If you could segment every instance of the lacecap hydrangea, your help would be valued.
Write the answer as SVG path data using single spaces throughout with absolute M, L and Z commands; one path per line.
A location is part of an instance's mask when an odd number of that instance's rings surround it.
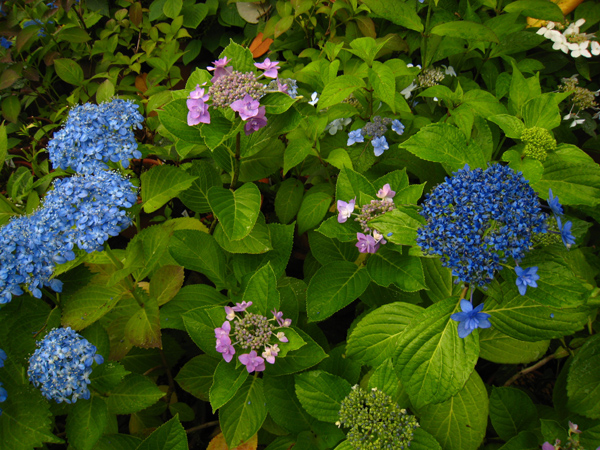
M 441 255 L 442 265 L 452 269 L 452 274 L 461 281 L 481 286 L 491 281 L 495 271 L 501 269 L 503 264 L 511 257 L 518 263 L 531 248 L 534 233 L 546 232 L 546 221 L 537 195 L 522 176 L 507 166 L 493 164 L 485 170 L 479 169 L 471 170 L 467 165 L 437 186 L 426 197 L 422 205 L 421 214 L 428 222 L 417 231 L 417 243 L 426 255 Z
M 17 217 L 1 228 L 0 239 L 0 304 L 9 302 L 13 295 L 22 295 L 24 285 L 33 296 L 38 298 L 42 296 L 41 287 L 48 286 L 57 292 L 61 292 L 62 284 L 58 279 L 51 279 L 55 265 L 72 260 L 76 257 L 74 249 L 79 248 L 89 252 L 102 249 L 104 242 L 111 236 L 115 236 L 132 222 L 125 209 L 130 208 L 137 200 L 136 189 L 129 180 L 115 172 L 103 171 L 95 174 L 78 175 L 62 179 L 55 179 L 40 208 L 30 215 Z
M 78 398 L 89 399 L 90 393 L 88 386 L 90 382 L 89 377 L 92 372 L 93 363 L 102 364 L 104 360 L 102 356 L 98 354 L 95 346 L 70 328 L 57 328 L 50 331 L 43 340 L 37 342 L 37 349 L 30 358 L 28 372 L 29 379 L 35 386 L 40 388 L 43 395 L 48 399 L 59 402 L 75 403 Z
M 132 128 L 141 129 L 144 118 L 138 111 L 138 105 L 128 100 L 114 99 L 98 105 L 88 103 L 76 106 L 70 110 L 68 118 L 62 129 L 55 133 L 53 138 L 49 142 L 47 148 L 52 166 L 64 169 L 70 168 L 79 173 L 92 173 L 109 168 L 107 162 L 120 162 L 127 169 L 130 158 L 141 158 L 142 154 L 139 150 Z

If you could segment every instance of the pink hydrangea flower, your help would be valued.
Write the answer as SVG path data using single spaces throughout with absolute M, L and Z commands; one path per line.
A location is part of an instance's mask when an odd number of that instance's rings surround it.
M 227 75 L 233 73 L 233 67 L 226 67 L 230 61 L 225 55 L 225 57 L 217 60 L 213 62 L 214 67 L 208 66 L 206 70 L 214 71 L 214 75 L 210 82 L 212 82 L 224 75 Z
M 210 124 L 210 115 L 208 111 L 208 106 L 205 102 L 209 100 L 209 95 L 205 93 L 205 89 L 197 85 L 195 89 L 191 92 L 189 97 L 186 102 L 188 110 L 187 122 L 190 127 L 202 123 Z
M 252 304 L 251 300 L 250 302 L 243 301 L 242 303 L 236 303 L 236 306 L 232 307 L 232 310 L 236 312 L 240 312 L 245 311 L 248 307 L 252 305 Z
M 338 223 L 345 223 L 350 216 L 353 212 L 355 208 L 355 203 L 356 199 L 353 199 L 348 202 L 344 202 L 343 200 L 338 200 L 337 204 L 338 216 Z
M 266 58 L 263 63 L 254 63 L 255 66 L 260 69 L 265 70 L 264 75 L 270 78 L 278 78 L 278 73 L 279 68 L 278 66 L 279 62 L 275 61 L 271 62 L 269 58 Z
M 235 111 L 239 113 L 241 118 L 245 121 L 252 117 L 258 116 L 259 112 L 259 101 L 255 100 L 247 93 L 243 99 L 237 100 L 231 103 L 230 107 Z
M 273 364 L 275 363 L 275 357 L 279 355 L 278 354 L 280 350 L 277 344 L 275 344 L 271 346 L 266 348 L 266 349 L 262 354 L 262 356 L 268 363 Z
M 356 245 L 360 253 L 375 253 L 381 244 L 375 240 L 372 235 L 366 235 L 362 233 L 357 233 L 357 237 L 358 241 Z
M 396 192 L 392 190 L 389 184 L 385 184 L 382 189 L 378 190 L 377 197 L 383 200 L 390 201 L 392 201 L 393 197 L 395 196 Z
M 261 128 L 265 127 L 267 124 L 267 119 L 265 116 L 265 108 L 266 107 L 262 106 L 258 108 L 258 112 L 256 116 L 249 118 L 246 122 L 244 126 L 244 130 L 246 135 L 250 135 Z
M 224 336 L 219 339 L 217 339 L 216 350 L 223 355 L 224 360 L 228 363 L 232 360 L 234 353 L 235 355 L 235 349 L 231 344 L 231 340 L 228 336 Z
M 241 364 L 245 365 L 248 372 L 251 373 L 255 371 L 265 371 L 265 366 L 264 359 L 258 356 L 256 351 L 253 350 L 249 353 L 240 355 L 238 358 Z

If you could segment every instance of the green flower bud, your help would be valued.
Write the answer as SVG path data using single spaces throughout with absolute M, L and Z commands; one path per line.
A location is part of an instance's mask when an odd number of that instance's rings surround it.
M 557 146 L 557 143 L 549 130 L 539 127 L 532 127 L 524 130 L 521 135 L 521 140 L 526 144 L 525 146 L 524 155 L 540 161 L 542 162 L 546 160 L 548 152 L 555 150 Z

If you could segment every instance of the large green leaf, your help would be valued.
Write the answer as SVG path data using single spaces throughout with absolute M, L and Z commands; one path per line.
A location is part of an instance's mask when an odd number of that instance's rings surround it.
M 527 17 L 534 17 L 538 19 L 549 20 L 560 22 L 564 19 L 563 13 L 557 4 L 543 0 L 517 0 L 519 1 L 511 2 L 504 7 L 504 11 L 510 13 L 517 12 Z
M 463 388 L 451 398 L 442 403 L 429 405 L 419 410 L 420 424 L 423 429 L 432 434 L 441 445 L 444 450 L 474 450 L 478 449 L 484 437 L 488 421 L 488 413 L 489 401 L 485 386 L 477 372 L 473 371 Z
M 215 329 L 222 326 L 226 319 L 226 314 L 223 307 L 212 307 L 210 308 L 199 308 L 189 311 L 183 315 L 183 319 L 186 330 L 196 345 L 207 354 L 220 360 L 223 356 L 215 350 L 216 343 L 215 334 Z
M 373 68 L 369 68 L 368 77 L 375 94 L 379 97 L 380 100 L 387 104 L 395 114 L 395 76 L 391 68 L 378 61 L 374 62 Z
M 309 232 L 308 234 L 311 253 L 320 264 L 325 265 L 331 262 L 338 261 L 348 261 L 353 262 L 358 258 L 359 254 L 358 250 L 355 245 L 356 241 L 356 235 L 354 235 L 353 242 L 341 242 L 337 239 L 328 237 L 318 232 Z M 333 219 L 338 223 L 337 222 L 337 218 Z
M 218 244 L 226 251 L 230 253 L 263 254 L 273 249 L 271 242 L 270 231 L 263 218 L 259 215 L 259 219 L 255 224 L 251 232 L 245 237 L 239 240 L 233 241 L 229 239 L 225 233 L 221 224 L 215 228 L 214 237 Z
M 319 108 L 324 109 L 340 103 L 356 90 L 365 87 L 365 83 L 360 77 L 353 75 L 341 75 L 334 78 L 328 83 L 325 86 L 319 100 Z
M 264 377 L 264 391 L 268 410 L 273 421 L 283 428 L 293 433 L 297 433 L 310 430 L 311 424 L 315 420 L 309 416 L 296 395 L 294 377 L 290 375 L 286 376 L 270 377 Z
M 205 142 L 197 126 L 192 126 L 188 125 L 187 120 L 188 109 L 186 103 L 186 99 L 177 99 L 162 106 L 158 116 L 161 123 L 170 133 L 182 140 L 191 143 L 204 145 Z M 230 121 L 228 126 L 231 126 Z
M 467 21 L 453 21 L 451 22 L 447 22 L 437 25 L 431 29 L 430 33 L 436 35 L 465 39 L 468 41 L 484 41 L 498 43 L 500 42 L 497 36 L 491 29 L 484 25 L 475 22 Z
M 208 192 L 208 200 L 211 208 L 223 226 L 223 230 L 229 239 L 234 241 L 239 240 L 250 234 L 256 222 L 260 208 L 261 202 L 261 195 L 259 190 L 254 183 L 246 183 L 234 192 L 227 189 L 215 186 L 211 187 Z
M 417 133 L 399 145 L 420 158 L 429 161 L 447 164 L 452 171 L 462 169 L 467 163 L 471 169 L 486 167 L 487 161 L 483 152 L 473 140 L 468 146 L 465 136 L 459 129 L 452 125 L 445 123 L 434 123 L 421 128 Z
M 297 178 L 288 178 L 281 183 L 277 192 L 274 205 L 277 216 L 282 223 L 287 224 L 291 222 L 296 215 L 300 208 L 304 194 L 304 186 Z
M 367 270 L 350 262 L 344 261 L 336 261 L 321 267 L 314 275 L 310 281 L 307 292 L 307 310 L 309 321 L 318 321 L 326 319 L 339 310 L 348 305 L 362 294 L 371 280 Z
M 395 302 L 376 309 L 365 316 L 353 329 L 348 339 L 347 347 L 347 357 L 356 359 L 362 363 L 373 367 L 377 366 L 396 352 L 396 346 L 400 336 L 412 319 L 424 309 L 420 307 L 405 302 Z
M 569 372 L 567 381 L 568 401 L 569 409 L 590 418 L 596 419 L 600 418 L 600 335 L 598 334 L 589 339 L 578 352 L 572 362 Z
M 368 225 L 382 233 L 389 242 L 399 245 L 408 245 L 412 246 L 416 245 L 417 230 L 425 223 L 425 219 L 419 214 L 415 207 L 407 206 L 400 206 L 392 211 L 384 214 L 368 222 Z
M 394 23 L 401 26 L 421 33 L 424 29 L 421 19 L 417 14 L 414 7 L 409 4 L 402 2 L 390 2 L 383 0 L 365 0 L 362 2 L 369 7 L 373 13 Z
M 241 387 L 234 398 L 221 408 L 219 415 L 219 421 L 229 449 L 235 447 L 249 439 L 259 430 L 267 416 L 266 402 L 263 390 L 263 379 L 255 377 L 250 377 Z
M 145 212 L 150 213 L 157 210 L 170 200 L 178 195 L 190 187 L 196 178 L 193 176 L 176 167 L 168 165 L 162 165 L 160 166 L 155 166 L 148 171 L 143 173 L 141 177 L 142 189 L 141 193 Z
M 150 406 L 157 402 L 165 393 L 159 389 L 153 381 L 146 377 L 138 374 L 133 373 L 126 376 L 121 383 L 114 389 L 110 393 L 108 397 L 108 408 L 110 413 L 115 414 L 129 414 L 137 412 Z
M 162 348 L 161 332 L 160 326 L 158 298 L 150 297 L 141 289 L 136 289 L 136 296 L 143 301 L 143 305 L 137 305 L 138 307 L 128 321 L 125 327 L 125 336 L 130 342 L 138 347 L 145 348 Z
M 289 141 L 286 147 L 284 155 L 283 173 L 284 175 L 291 169 L 302 162 L 313 150 L 313 144 L 307 138 L 300 138 Z
M 332 198 L 328 193 L 322 192 L 307 193 L 303 199 L 298 214 L 297 222 L 298 226 L 298 233 L 301 234 L 315 227 L 321 223 L 330 207 Z
M 62 325 L 71 327 L 75 330 L 80 330 L 90 325 L 108 313 L 117 303 L 123 293 L 122 288 L 118 285 L 110 287 L 106 287 L 106 279 L 97 277 L 93 282 L 85 286 L 73 294 L 66 297 L 64 309 L 62 317 Z
M 496 432 L 503 440 L 507 441 L 523 431 L 535 428 L 538 423 L 538 416 L 535 405 L 526 393 L 517 389 L 508 387 L 493 387 L 492 392 L 490 396 L 489 411 L 491 422 Z
M 169 250 L 173 258 L 184 267 L 188 269 L 195 270 L 204 274 L 216 284 L 221 285 L 225 284 L 225 255 L 212 236 L 200 231 L 192 230 L 180 230 L 175 232 L 169 245 Z
M 210 401 L 213 413 L 227 403 L 236 393 L 248 377 L 248 373 L 244 365 L 238 365 L 238 367 L 221 359 L 214 373 L 214 380 L 209 392 Z
M 356 199 L 356 202 L 359 206 L 363 201 L 361 193 L 366 195 L 364 203 L 368 202 L 367 197 L 370 199 L 375 195 L 377 191 L 371 182 L 364 176 L 350 169 L 342 169 L 338 177 L 336 185 L 336 198 L 347 202 L 352 199 Z
M 421 258 L 427 288 L 426 295 L 434 302 L 438 302 L 458 293 L 457 291 L 459 286 L 453 283 L 452 274 L 451 269 L 442 266 L 440 258 Z
M 443 402 L 461 390 L 472 372 L 479 356 L 479 342 L 477 330 L 465 338 L 458 337 L 457 322 L 450 319 L 452 313 L 458 312 L 459 306 L 456 298 L 449 298 L 431 306 L 414 317 L 401 335 L 397 344 L 398 352 L 396 367 L 401 376 L 402 381 L 414 405 L 419 408 L 427 404 Z
M 387 287 L 392 283 L 396 284 L 400 289 L 410 292 L 426 289 L 424 273 L 420 258 L 402 254 L 398 252 L 391 250 L 384 246 L 380 248 L 377 252 L 370 257 L 367 263 L 367 268 L 373 281 L 382 286 Z
M 315 365 L 322 361 L 327 355 L 323 349 L 306 333 L 299 329 L 294 329 L 306 344 L 297 350 L 291 352 L 284 358 L 276 360 L 276 364 L 272 366 L 267 367 L 267 373 L 275 375 L 286 375 L 302 371 Z
M 535 342 L 528 342 L 516 339 L 505 334 L 494 328 L 481 330 L 479 335 L 480 345 L 480 357 L 492 362 L 500 364 L 523 364 L 539 360 L 546 352 L 550 344 L 550 340 L 542 340 Z
M 213 375 L 219 362 L 215 359 L 207 355 L 201 355 L 191 358 L 181 369 L 174 380 L 186 391 L 198 398 L 205 401 L 209 401 L 209 392 L 214 380 Z
M 193 160 L 191 166 L 186 172 L 195 178 L 190 187 L 179 194 L 179 197 L 186 207 L 195 212 L 202 213 L 210 212 L 210 207 L 208 201 L 208 190 L 214 186 L 222 186 L 222 182 L 220 178 L 218 170 L 206 160 Z
M 70 84 L 77 86 L 81 86 L 84 79 L 84 75 L 83 70 L 80 65 L 76 62 L 70 59 L 64 58 L 54 59 L 54 67 L 58 76 L 64 81 Z
M 277 289 L 277 279 L 269 261 L 268 263 L 255 272 L 247 283 L 243 296 L 243 301 L 252 302 L 252 307 L 250 311 L 266 316 L 271 310 L 279 310 L 280 302 L 280 295 Z
M 79 450 L 91 450 L 102 435 L 108 421 L 108 410 L 106 402 L 102 397 L 94 395 L 87 401 L 78 401 L 68 415 L 67 420 L 66 432 L 70 444 Z
M 156 429 L 135 449 L 138 450 L 188 450 L 188 442 L 186 433 L 177 416 L 171 419 Z
M 295 375 L 295 388 L 297 396 L 305 410 L 314 417 L 325 422 L 334 423 L 339 420 L 339 413 L 341 402 L 351 391 L 351 385 L 343 378 L 318 370 L 315 370 Z

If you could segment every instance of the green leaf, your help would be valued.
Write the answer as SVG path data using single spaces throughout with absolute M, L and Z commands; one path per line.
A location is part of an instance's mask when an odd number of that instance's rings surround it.
M 219 223 L 215 229 L 214 237 L 218 244 L 226 251 L 232 253 L 263 254 L 273 249 L 271 242 L 270 232 L 268 226 L 264 223 L 264 219 L 261 214 L 250 234 L 240 240 L 234 241 L 229 240 L 225 234 L 222 225 Z
M 277 216 L 282 223 L 287 224 L 293 220 L 300 208 L 304 194 L 304 186 L 297 178 L 288 178 L 281 183 L 275 197 L 274 205 Z
M 226 262 L 225 255 L 212 236 L 200 231 L 194 230 L 179 230 L 174 233 L 169 245 L 169 250 L 172 257 L 185 268 L 203 273 L 216 284 L 221 285 L 225 284 L 225 266 Z
M 268 114 L 281 114 L 288 110 L 297 100 L 290 97 L 290 96 L 282 92 L 274 92 L 266 95 L 260 99 L 260 105 L 265 107 L 265 112 Z
M 335 239 L 344 242 L 350 242 L 354 245 L 357 239 L 357 233 L 363 231 L 358 223 L 358 222 L 352 220 L 342 224 L 338 223 L 337 215 L 324 220 L 320 226 L 314 231 L 316 231 L 331 239 Z
M 249 376 L 245 366 L 240 364 L 236 367 L 233 363 L 231 364 L 222 359 L 215 370 L 213 380 L 214 380 L 209 392 L 210 403 L 214 414 L 216 410 L 220 408 L 233 398 L 238 390 Z
M 395 76 L 391 68 L 378 61 L 373 63 L 373 67 L 368 69 L 368 77 L 371 85 L 377 97 L 389 106 L 393 113 L 395 113 L 395 94 L 396 90 L 395 85 Z M 354 40 L 351 44 L 355 42 Z
M 215 350 L 215 343 L 216 343 L 214 330 L 222 325 L 225 320 L 225 313 L 223 307 L 211 307 L 209 308 L 199 308 L 186 312 L 183 317 L 186 330 L 196 345 L 206 353 L 219 360 L 223 356 Z
M 339 310 L 351 303 L 363 293 L 371 280 L 368 271 L 350 262 L 340 261 L 336 261 L 321 267 L 313 276 L 310 281 L 307 291 L 307 310 L 309 321 L 320 321 L 329 317 Z
M 175 379 L 181 388 L 198 398 L 205 401 L 209 401 L 209 392 L 214 380 L 213 375 L 219 362 L 213 358 L 207 355 L 200 355 L 192 358 L 182 367 Z
M 193 160 L 191 166 L 187 171 L 191 176 L 196 177 L 189 188 L 179 194 L 179 197 L 186 207 L 195 212 L 202 213 L 210 212 L 210 207 L 208 201 L 208 190 L 214 186 L 222 186 L 222 182 L 218 170 L 211 163 L 206 160 Z
M 243 296 L 243 301 L 252 302 L 251 311 L 265 316 L 274 309 L 279 311 L 280 301 L 280 295 L 277 289 L 277 279 L 270 263 L 266 264 L 253 274 L 245 288 Z
M 294 329 L 306 344 L 297 350 L 291 352 L 282 359 L 278 359 L 274 365 L 267 368 L 270 374 L 276 376 L 296 373 L 314 366 L 328 356 L 323 349 L 307 334 L 298 328 Z
M 182 8 L 181 13 L 184 19 L 183 21 L 183 25 L 185 28 L 196 29 L 199 25 L 209 13 L 209 7 L 205 4 L 191 4 L 186 2 Z M 189 62 L 184 62 L 184 64 L 189 64 Z
M 499 40 L 497 36 L 491 29 L 484 25 L 475 22 L 467 21 L 455 21 L 451 22 L 447 22 L 437 25 L 431 29 L 430 33 L 436 35 L 465 39 L 468 41 L 482 41 L 499 43 Z
M 361 193 L 372 198 L 376 195 L 376 190 L 371 182 L 364 176 L 350 169 L 342 169 L 338 177 L 336 185 L 336 198 L 347 202 L 355 197 L 359 205 L 362 202 Z
M 298 234 L 302 234 L 307 231 L 319 225 L 327 213 L 331 204 L 332 196 L 325 192 L 316 192 L 312 193 L 308 192 L 303 199 L 298 214 L 297 222 L 298 226 Z
M 297 396 L 305 410 L 314 417 L 325 422 L 334 423 L 339 420 L 339 411 L 341 406 L 341 402 L 351 391 L 351 385 L 343 378 L 318 370 L 315 370 L 304 373 L 295 375 L 295 390 Z
M 141 175 L 142 189 L 141 195 L 144 204 L 143 208 L 146 213 L 150 213 L 157 210 L 170 200 L 177 196 L 191 186 L 195 178 L 182 170 L 176 167 L 168 165 L 162 165 L 160 166 L 153 166 L 149 171 L 145 172 Z
M 375 229 L 382 233 L 389 242 L 399 245 L 407 245 L 412 246 L 416 245 L 417 230 L 426 222 L 414 207 L 400 206 L 393 210 L 368 222 L 370 227 Z
M 379 366 L 382 362 L 395 354 L 397 343 L 402 333 L 413 318 L 424 310 L 421 307 L 403 302 L 395 302 L 380 307 L 363 317 L 353 329 L 348 339 L 347 348 L 347 357 L 355 359 L 363 364 L 373 367 Z
M 376 367 L 368 381 L 368 388 L 371 389 L 376 388 L 391 396 L 395 401 L 400 393 L 401 396 L 403 389 L 400 380 L 394 369 L 392 358 L 388 358 Z M 406 398 L 407 402 L 408 398 Z
M 358 258 L 359 253 L 355 245 L 356 235 L 354 235 L 354 242 L 340 242 L 336 239 L 327 237 L 318 232 L 311 232 L 308 234 L 311 253 L 320 264 L 325 265 L 331 262 L 338 261 L 348 261 L 353 262 Z
M 564 19 L 563 13 L 557 4 L 543 0 L 519 0 L 509 4 L 504 7 L 504 11 L 508 13 L 520 13 L 524 16 L 529 17 L 534 17 L 538 19 L 560 22 Z
M 129 414 L 137 412 L 152 405 L 165 395 L 149 378 L 135 373 L 131 373 L 125 377 L 121 383 L 114 389 L 110 393 L 108 397 L 108 409 L 111 414 Z
M 494 123 L 500 127 L 503 131 L 507 137 L 514 139 L 520 139 L 525 126 L 521 120 L 516 117 L 512 115 L 506 114 L 499 114 L 486 118 L 490 121 Z
M 350 43 L 351 49 L 344 49 L 352 53 L 365 61 L 369 67 L 369 68 L 373 66 L 373 61 L 377 55 L 380 50 L 385 46 L 387 40 L 382 42 L 378 44 L 376 40 L 370 37 L 361 37 L 363 38 L 353 39 Z M 394 76 L 392 75 L 392 80 L 394 80 Z
M 413 318 L 398 341 L 398 358 L 396 362 L 396 368 L 413 404 L 418 409 L 427 404 L 444 402 L 462 389 L 473 370 L 479 354 L 479 341 L 477 331 L 464 338 L 459 338 L 457 329 L 458 323 L 450 319 L 452 313 L 458 312 L 459 305 L 456 298 L 449 298 L 431 306 Z
M 268 377 L 264 377 L 264 392 L 269 413 L 274 422 L 283 428 L 295 434 L 304 431 L 309 431 L 314 420 L 306 411 L 302 406 L 295 392 L 295 384 L 293 376 Z
M 322 109 L 333 106 L 340 103 L 356 90 L 361 88 L 365 88 L 365 84 L 362 79 L 354 75 L 342 75 L 334 78 L 326 84 L 321 94 L 318 106 Z
M 184 280 L 184 271 L 182 267 L 178 266 L 166 265 L 158 269 L 152 276 L 149 287 L 149 295 L 157 300 L 158 306 L 162 306 L 172 299 L 182 287 Z
M 234 192 L 227 189 L 215 186 L 210 188 L 208 192 L 208 200 L 212 210 L 219 220 L 223 227 L 223 230 L 230 240 L 239 240 L 250 234 L 257 219 L 261 203 L 261 195 L 259 190 L 254 183 L 246 183 Z
M 171 301 L 160 309 L 161 328 L 172 328 L 185 331 L 185 327 L 183 323 L 182 315 L 186 312 L 196 308 L 211 306 L 224 305 L 228 303 L 229 299 L 216 290 L 215 288 L 206 284 L 185 285 Z
M 522 431 L 516 436 L 509 440 L 506 444 L 502 446 L 499 450 L 535 450 L 539 449 L 538 438 L 534 432 L 528 430 L 526 431 Z
M 83 29 L 78 27 L 74 27 L 66 28 L 67 27 L 61 29 L 56 35 L 57 42 L 65 41 L 71 43 L 81 43 L 89 41 L 91 38 L 87 32 Z
M 200 133 L 201 127 L 188 125 L 187 120 L 188 111 L 185 98 L 180 99 L 176 99 L 162 106 L 158 114 L 159 119 L 161 123 L 167 130 L 178 138 L 187 142 L 204 145 L 205 141 Z M 228 122 L 229 126 L 228 131 L 232 123 Z M 213 121 L 213 116 L 210 120 Z
M 226 56 L 231 60 L 235 70 L 242 72 L 252 72 L 256 70 L 254 63 L 254 59 L 249 49 L 236 43 L 231 38 L 229 43 L 218 57 L 222 58 Z
M 543 357 L 549 346 L 550 340 L 543 340 L 535 342 L 526 342 L 511 337 L 493 328 L 480 331 L 480 357 L 492 362 L 500 364 L 523 364 L 536 361 Z
M 108 101 L 114 96 L 115 91 L 115 87 L 111 80 L 107 79 L 99 85 L 96 94 L 96 103 L 100 103 Z
M 436 439 L 428 432 L 421 428 L 417 428 L 414 432 L 413 439 L 411 442 L 411 450 L 442 450 L 442 448 Z
M 125 434 L 107 434 L 102 436 L 94 448 L 94 450 L 135 450 L 142 441 L 140 438 L 131 435 Z M 89 1 L 86 3 L 89 5 Z
M 496 329 L 514 338 L 530 342 L 535 342 L 546 339 L 559 338 L 573 333 L 583 328 L 589 317 L 590 311 L 584 307 L 574 308 L 555 308 L 542 305 L 525 297 L 520 296 L 517 292 L 513 292 L 511 287 L 512 296 L 503 299 L 501 303 L 489 297 L 485 303 L 485 312 L 491 315 L 490 321 Z
M 186 433 L 177 416 L 171 419 L 156 429 L 138 446 L 136 450 L 188 450 L 188 442 Z
M 163 13 L 169 18 L 174 19 L 178 16 L 181 11 L 183 4 L 183 0 L 167 0 L 163 6 Z
M 296 139 L 289 141 L 286 147 L 284 155 L 283 174 L 285 175 L 291 169 L 302 162 L 308 155 L 312 153 L 313 147 L 312 143 L 307 138 L 303 138 L 299 139 Z
M 5 160 L 8 153 L 8 148 L 6 128 L 4 124 L 0 124 L 0 167 L 3 167 L 4 165 Z
M 87 401 L 80 400 L 74 405 L 67 418 L 66 432 L 70 444 L 80 450 L 91 450 L 102 435 L 108 421 L 108 409 L 105 400 L 98 396 L 94 395 Z
M 514 61 L 512 62 L 513 72 L 511 80 L 509 95 L 509 111 L 521 117 L 522 109 L 524 104 L 531 99 L 541 95 L 541 89 L 539 83 L 539 74 L 526 80 Z
M 489 402 L 484 384 L 476 371 L 473 371 L 462 390 L 449 399 L 442 403 L 429 405 L 420 410 L 420 424 L 422 429 L 432 434 L 441 445 L 444 450 L 475 450 L 479 448 L 485 434 L 488 420 L 488 410 Z
M 260 378 L 250 377 L 241 387 L 234 398 L 221 408 L 219 415 L 219 422 L 229 448 L 233 448 L 246 441 L 250 438 L 259 430 L 267 416 L 266 402 L 263 390 L 263 380 Z
M 453 295 L 457 294 L 456 290 L 456 286 L 453 282 L 451 270 L 447 267 L 443 267 L 440 258 L 421 258 L 427 289 L 426 293 L 432 302 L 437 302 L 445 299 Z
M 459 129 L 452 125 L 444 123 L 434 123 L 421 128 L 417 133 L 399 145 L 420 158 L 429 161 L 446 164 L 454 171 L 462 169 L 467 163 L 471 169 L 486 167 L 487 161 L 482 151 L 473 141 L 468 146 L 464 135 Z
M 121 297 L 122 293 L 120 286 L 106 287 L 106 281 L 99 278 L 64 299 L 65 304 L 62 319 L 62 325 L 71 327 L 75 330 L 80 330 L 90 325 L 112 310 Z
M 567 382 L 568 402 L 569 409 L 590 418 L 596 419 L 600 418 L 600 334 L 589 338 L 577 353 L 573 360 L 569 370 Z
M 371 256 L 367 262 L 367 268 L 373 281 L 382 286 L 387 287 L 392 283 L 396 284 L 400 289 L 410 292 L 426 289 L 424 273 L 420 258 L 408 255 L 404 255 L 382 246 L 376 253 Z
M 526 393 L 517 389 L 508 387 L 493 387 L 490 397 L 489 411 L 491 422 L 495 430 L 502 440 L 507 441 L 522 431 L 535 428 L 538 423 L 538 416 L 536 408 L 533 402 Z
M 138 289 L 135 295 L 142 298 L 143 306 L 138 307 L 133 315 L 130 317 L 125 326 L 125 336 L 130 342 L 138 347 L 145 348 L 162 348 L 162 342 L 161 335 L 158 303 L 157 298 L 147 296 L 144 291 Z
M 523 106 L 522 112 L 525 125 L 527 128 L 536 127 L 544 128 L 550 130 L 558 127 L 561 123 L 562 119 L 557 99 L 552 93 L 547 93 L 527 101 Z M 543 2 L 548 3 L 554 5 L 552 2 Z
M 383 0 L 365 0 L 362 2 L 369 7 L 373 13 L 394 23 L 401 26 L 421 33 L 424 29 L 421 19 L 417 14 L 414 7 L 406 3 L 400 2 L 390 2 Z
M 492 93 L 479 89 L 474 89 L 465 93 L 461 104 L 469 107 L 476 115 L 486 119 L 490 116 L 506 113 L 506 109 Z
M 64 81 L 70 84 L 77 86 L 81 86 L 83 82 L 84 78 L 83 70 L 78 63 L 70 59 L 64 58 L 54 59 L 54 65 L 57 75 Z
M 108 392 L 120 384 L 123 378 L 130 373 L 120 363 L 112 361 L 105 361 L 104 363 L 94 368 L 92 373 L 90 376 L 91 385 L 94 389 L 103 394 Z M 108 359 L 108 353 L 106 353 L 105 359 Z

